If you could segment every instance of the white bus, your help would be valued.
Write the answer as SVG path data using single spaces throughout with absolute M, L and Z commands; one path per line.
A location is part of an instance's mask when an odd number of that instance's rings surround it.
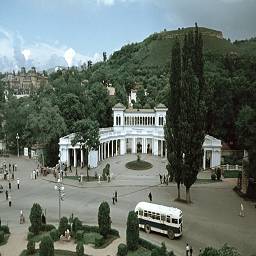
M 144 229 L 147 234 L 153 231 L 168 235 L 169 239 L 173 239 L 182 235 L 182 228 L 183 223 L 182 218 L 182 212 L 180 209 L 146 202 L 140 202 L 135 206 L 135 211 L 138 217 L 139 221 L 139 227 Z

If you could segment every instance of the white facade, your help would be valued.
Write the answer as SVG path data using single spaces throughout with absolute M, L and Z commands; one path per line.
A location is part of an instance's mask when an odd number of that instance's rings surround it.
M 100 129 L 100 145 L 97 151 L 93 151 L 89 152 L 88 163 L 91 168 L 97 167 L 99 162 L 107 158 L 130 153 L 137 154 L 135 153 L 150 154 L 162 157 L 167 157 L 167 152 L 164 134 L 164 126 L 166 119 L 166 113 L 167 109 L 162 103 L 153 109 L 127 109 L 120 103 L 113 106 L 113 127 Z M 84 151 L 79 144 L 72 146 L 71 142 L 74 137 L 74 133 L 70 135 L 60 138 L 59 144 L 60 148 L 60 157 L 62 162 L 66 162 L 68 166 L 70 165 L 77 166 L 83 163 L 87 163 Z M 203 146 L 204 150 L 204 162 L 203 167 L 206 168 L 210 158 L 210 167 L 212 167 L 220 165 L 221 153 L 221 141 L 207 135 Z

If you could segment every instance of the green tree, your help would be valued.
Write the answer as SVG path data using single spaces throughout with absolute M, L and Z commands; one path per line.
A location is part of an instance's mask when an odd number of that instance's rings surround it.
M 104 202 L 100 204 L 98 212 L 98 219 L 99 231 L 102 236 L 106 237 L 109 233 L 111 228 L 111 224 L 110 209 L 109 204 L 106 202 Z
M 95 121 L 88 119 L 78 120 L 74 125 L 74 131 L 76 132 L 74 137 L 72 141 L 72 145 L 76 145 L 78 143 L 86 150 L 87 158 L 88 160 L 88 155 L 91 150 L 97 150 L 100 142 L 99 141 L 99 126 L 97 121 Z M 89 181 L 88 165 L 87 167 L 87 178 Z
M 137 217 L 137 215 L 134 211 L 130 211 L 128 215 L 127 221 L 126 236 L 126 242 L 128 250 L 132 250 L 133 251 L 137 249 L 138 248 L 139 234 L 139 221 Z
M 65 217 L 61 217 L 58 229 L 59 233 L 59 234 L 64 235 L 65 231 L 69 228 L 68 220 L 67 217 L 63 216 Z
M 41 241 L 41 242 L 39 246 L 39 256 L 54 256 L 54 244 L 51 238 L 49 237 L 51 236 L 44 236 Z
M 39 234 L 40 229 L 41 231 L 42 222 L 41 224 L 42 209 L 40 205 L 36 203 L 34 203 L 31 209 L 29 219 L 30 217 L 31 227 L 31 232 L 33 232 L 35 234 Z
M 84 247 L 83 242 L 78 242 L 76 246 L 76 252 L 77 256 L 83 256 L 84 254 Z

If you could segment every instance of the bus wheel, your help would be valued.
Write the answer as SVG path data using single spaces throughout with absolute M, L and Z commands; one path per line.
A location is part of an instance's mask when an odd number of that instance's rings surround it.
M 173 240 L 175 237 L 174 232 L 172 230 L 168 230 L 168 235 L 169 239 Z
M 148 233 L 148 235 L 151 231 L 151 230 L 150 226 L 146 224 L 144 228 L 146 233 Z

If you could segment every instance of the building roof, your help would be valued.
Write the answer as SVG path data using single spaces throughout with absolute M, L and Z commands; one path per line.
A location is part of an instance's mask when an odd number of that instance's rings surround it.
M 157 109 L 167 109 L 167 108 L 164 104 L 160 103 L 154 108 Z
M 126 109 L 126 108 L 122 103 L 118 103 L 111 109 Z
M 139 113 L 155 113 L 155 110 L 153 109 L 140 109 L 128 108 L 130 109 L 126 109 L 125 112 L 128 113 L 136 113 L 134 112 Z

